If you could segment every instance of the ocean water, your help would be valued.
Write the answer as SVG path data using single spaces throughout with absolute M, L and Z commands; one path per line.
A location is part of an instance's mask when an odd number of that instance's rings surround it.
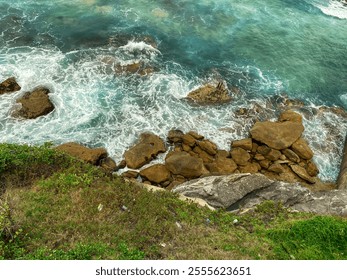
M 14 75 L 22 88 L 21 92 L 0 96 L 0 142 L 40 144 L 49 141 L 57 144 L 69 141 L 76 141 L 93 147 L 104 146 L 117 162 L 121 159 L 124 152 L 136 140 L 140 133 L 150 131 L 164 137 L 170 129 L 195 130 L 217 143 L 220 148 L 229 149 L 230 141 L 246 137 L 252 124 L 251 120 L 237 115 L 238 108 L 248 108 L 252 111 L 255 105 L 265 111 L 257 117 L 264 118 L 276 118 L 279 108 L 272 104 L 283 95 L 305 102 L 304 116 L 305 134 L 315 153 L 314 159 L 321 171 L 320 176 L 323 180 L 333 180 L 337 177 L 347 125 L 347 119 L 345 115 L 319 109 L 323 106 L 337 106 L 347 109 L 347 6 L 340 1 L 326 0 L 157 0 L 61 0 L 53 1 L 35 0 L 0 0 L 0 81 Z M 17 97 L 39 85 L 47 86 L 51 90 L 50 97 L 56 108 L 51 114 L 34 120 L 16 120 L 9 115 Z M 229 88 L 236 87 L 240 90 L 231 103 L 217 106 L 193 106 L 184 99 L 188 92 L 207 82 L 223 79 Z M 125 65 L 138 61 L 155 69 L 154 73 L 146 76 L 117 74 L 113 69 L 116 64 Z

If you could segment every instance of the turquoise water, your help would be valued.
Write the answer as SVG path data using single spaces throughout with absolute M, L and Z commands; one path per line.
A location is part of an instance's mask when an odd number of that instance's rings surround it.
M 227 148 L 232 140 L 247 136 L 251 122 L 237 117 L 235 113 L 240 107 L 251 107 L 255 102 L 264 108 L 271 97 L 285 93 L 291 98 L 301 99 L 308 105 L 305 117 L 306 137 L 310 139 L 316 155 L 315 159 L 321 170 L 321 178 L 329 180 L 336 177 L 347 125 L 347 119 L 331 113 L 317 114 L 317 108 L 322 105 L 347 107 L 347 7 L 338 1 L 308 0 L 251 0 L 204 0 L 200 1 L 186 0 L 134 1 L 84 0 L 37 1 L 0 1 L 0 81 L 15 75 L 23 90 L 15 95 L 0 96 L 0 141 L 40 144 L 46 141 L 57 143 L 76 141 L 93 146 L 105 146 L 116 160 L 120 159 L 125 149 L 144 131 L 151 131 L 164 137 L 169 129 L 196 130 L 213 140 L 222 148 Z M 38 85 L 48 86 L 52 92 L 50 96 L 56 108 L 52 114 L 35 120 L 19 121 L 10 117 L 10 111 L 15 102 L 15 97 Z M 183 99 L 189 91 L 208 81 L 212 81 L 218 78 L 224 79 L 229 87 L 234 86 L 239 87 L 242 93 L 230 104 L 203 108 L 190 105 Z M 113 64 L 127 64 L 139 61 L 157 69 L 154 74 L 143 77 L 132 75 L 114 75 Z M 273 118 L 276 112 L 270 105 L 267 111 Z M 152 40 L 156 45 L 154 49 L 151 44 Z

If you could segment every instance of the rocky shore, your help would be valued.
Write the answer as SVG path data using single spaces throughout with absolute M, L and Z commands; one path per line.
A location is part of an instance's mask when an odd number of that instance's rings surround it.
M 267 187 L 262 187 L 258 180 L 270 182 L 267 186 L 273 186 L 273 182 L 283 182 L 278 184 L 297 190 L 289 196 L 287 191 L 282 192 L 288 195 L 286 199 L 278 195 L 280 202 L 290 201 L 289 206 L 297 205 L 292 201 L 314 201 L 311 191 L 315 192 L 336 189 L 336 184 L 332 182 L 323 182 L 317 177 L 319 171 L 313 159 L 314 155 L 308 140 L 303 137 L 304 128 L 302 115 L 294 110 L 283 109 L 276 121 L 256 121 L 250 129 L 248 138 L 235 140 L 231 139 L 230 150 L 220 150 L 217 145 L 195 131 L 184 132 L 178 129 L 168 131 L 166 139 L 162 139 L 158 136 L 150 132 L 141 134 L 137 142 L 124 153 L 124 159 L 118 159 L 119 163 L 110 157 L 104 148 L 91 149 L 78 143 L 67 143 L 57 146 L 56 149 L 69 154 L 91 164 L 100 166 L 107 172 L 112 173 L 116 172 L 125 178 L 164 189 L 203 199 L 213 207 L 222 207 L 228 209 L 235 209 L 256 204 L 254 199 L 248 199 L 251 193 L 261 196 L 258 191 L 266 192 Z M 53 111 L 54 107 L 49 98 L 49 89 L 42 87 L 37 87 L 16 100 L 17 104 L 11 113 L 13 117 L 30 119 L 45 115 Z M 207 84 L 187 94 L 187 99 L 201 105 L 229 102 L 231 98 L 225 84 L 221 81 L 215 85 Z M 253 182 L 243 184 L 239 188 L 243 195 L 236 196 L 234 203 L 213 203 L 231 191 L 235 196 L 237 187 L 229 182 L 215 191 L 211 191 L 229 176 L 233 176 L 231 181 L 237 181 L 241 178 L 252 178 Z M 5 94 L 17 91 L 21 89 L 14 78 L 9 78 L 0 84 L 0 94 Z M 339 188 L 344 189 L 345 176 L 340 174 L 339 183 Z M 151 162 L 164 152 L 165 157 L 161 162 Z M 344 215 L 345 203 L 342 208 L 333 212 Z M 207 180 L 217 180 L 209 183 L 208 191 L 205 187 Z M 268 199 L 274 199 L 277 195 L 269 195 Z M 346 163 L 342 163 L 342 170 L 344 173 Z M 228 191 L 220 191 L 227 186 Z M 301 205 L 297 209 L 306 208 Z M 280 188 L 275 188 L 277 193 Z M 306 199 L 301 199 L 303 194 Z M 213 200 L 209 203 L 211 196 Z

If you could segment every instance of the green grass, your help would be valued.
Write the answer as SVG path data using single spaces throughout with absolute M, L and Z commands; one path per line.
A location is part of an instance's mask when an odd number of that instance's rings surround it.
M 0 174 L 3 191 L 0 197 L 0 259 L 190 259 L 346 259 L 346 233 L 347 221 L 336 217 L 325 217 L 308 214 L 288 212 L 282 205 L 271 202 L 265 202 L 249 213 L 242 215 L 231 214 L 222 210 L 214 211 L 178 199 L 177 195 L 167 192 L 150 192 L 136 185 L 126 182 L 121 178 L 104 173 L 101 169 L 81 162 L 53 150 L 49 146 L 35 147 L 0 144 L 1 169 Z

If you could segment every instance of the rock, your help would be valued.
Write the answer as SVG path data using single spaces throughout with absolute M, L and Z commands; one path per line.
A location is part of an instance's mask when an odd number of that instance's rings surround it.
M 210 84 L 205 85 L 193 91 L 188 94 L 187 99 L 188 99 L 195 102 L 199 104 L 211 104 L 222 103 L 227 102 L 231 100 L 231 98 L 228 93 L 228 91 L 222 82 L 221 82 L 216 86 L 214 86 Z
M 268 171 L 275 172 L 273 173 L 277 173 L 279 174 L 284 172 L 284 170 L 281 164 L 277 163 L 272 164 L 270 167 L 269 165 Z
M 259 163 L 262 168 L 267 169 L 268 169 L 271 163 L 271 161 L 267 159 L 263 160 L 262 159 Z
M 232 148 L 240 147 L 241 148 L 247 151 L 251 151 L 253 146 L 252 139 L 250 138 L 246 138 L 248 139 L 244 139 L 235 141 L 232 142 Z
M 344 144 L 343 155 L 340 167 L 340 171 L 337 180 L 337 185 L 338 189 L 347 189 L 347 138 L 346 136 Z
M 184 134 L 182 137 L 182 139 L 183 143 L 191 147 L 195 145 L 196 141 L 196 139 L 192 136 L 189 134 Z
M 298 183 L 289 183 L 271 180 L 260 174 L 234 174 L 222 176 L 213 176 L 201 178 L 178 185 L 172 191 L 188 197 L 202 199 L 215 208 L 223 208 L 230 211 L 234 210 L 251 209 L 263 202 L 271 200 L 277 203 L 281 203 L 285 206 L 297 211 L 316 213 L 317 214 L 347 216 L 347 189 L 328 191 L 313 193 Z
M 294 173 L 304 180 L 312 184 L 316 183 L 315 182 L 314 178 L 313 178 L 307 173 L 306 169 L 298 165 L 294 164 L 292 165 L 290 165 L 290 167 Z
M 300 162 L 300 158 L 295 152 L 290 149 L 286 149 L 282 150 L 282 153 L 290 160 L 296 163 L 299 163 Z
M 246 165 L 247 163 L 250 159 L 250 154 L 245 150 L 241 148 L 233 148 L 231 151 L 231 156 L 233 160 L 234 160 L 236 164 L 241 165 Z
M 213 161 L 215 159 L 212 156 L 205 151 L 203 150 L 198 146 L 196 146 L 193 150 L 198 156 L 198 157 L 202 159 L 204 163 L 209 163 Z
M 182 194 L 188 197 L 200 198 L 204 200 L 213 207 L 233 210 L 245 205 L 241 202 L 249 197 L 253 197 L 259 192 L 269 187 L 273 190 L 282 186 L 298 186 L 298 184 L 292 184 L 274 181 L 269 179 L 263 175 L 259 174 L 230 174 L 232 175 L 218 176 L 213 176 L 201 178 L 187 182 L 177 186 L 173 189 L 173 192 Z M 292 199 L 290 200 L 298 199 L 298 195 L 293 195 L 293 191 L 285 196 L 286 200 Z M 309 194 L 308 190 L 301 187 L 301 192 L 304 194 Z
M 126 74 L 138 74 L 141 76 L 143 76 L 151 74 L 154 72 L 154 68 L 147 66 L 143 63 L 141 62 L 135 62 L 137 63 L 133 63 L 125 65 L 116 65 L 115 70 L 116 73 L 119 74 L 125 73 Z
M 255 160 L 260 161 L 265 160 L 265 157 L 261 154 L 255 154 L 254 157 Z
M 165 164 L 168 170 L 172 173 L 176 175 L 180 175 L 188 179 L 196 178 L 202 176 L 200 175 L 208 174 L 208 172 L 204 166 L 202 159 L 194 157 L 185 152 L 175 152 L 165 159 Z
M 94 165 L 98 165 L 102 159 L 103 159 L 107 157 L 107 153 L 106 149 L 102 148 L 98 148 L 94 149 L 89 148 L 74 142 L 69 142 L 55 147 L 56 150 L 69 154 L 70 156 L 78 158 L 86 162 Z
M 274 122 L 267 121 L 263 122 L 256 122 L 252 129 L 250 131 L 252 138 L 274 149 L 280 150 L 288 148 L 296 141 L 300 138 L 304 128 L 302 124 L 298 122 L 289 121 L 281 122 Z
M 264 156 L 268 154 L 271 150 L 271 148 L 269 148 L 269 147 L 265 145 L 260 145 L 262 146 L 258 146 L 256 151 L 260 154 Z
M 308 160 L 312 158 L 313 156 L 313 152 L 310 148 L 307 142 L 302 138 L 301 138 L 297 140 L 297 141 L 293 143 L 292 147 L 291 147 L 294 152 L 300 157 Z
M 49 113 L 54 110 L 54 106 L 50 100 L 48 95 L 49 91 L 48 88 L 40 87 L 35 89 L 31 92 L 27 92 L 21 97 L 16 102 L 21 104 L 21 108 L 13 113 L 13 116 L 17 116 L 29 119 L 33 119 L 38 117 Z
M 129 170 L 127 171 L 122 173 L 121 176 L 129 179 L 136 179 L 138 177 L 139 173 L 137 171 Z
M 310 161 L 307 164 L 306 169 L 309 175 L 313 177 L 317 176 L 319 173 L 319 172 L 318 168 L 314 162 Z
M 151 133 L 144 133 L 140 135 L 140 141 L 123 154 L 128 167 L 133 169 L 137 169 L 149 162 L 154 158 L 160 153 L 166 151 L 165 145 L 163 140 L 159 137 Z
M 230 152 L 229 152 L 225 150 L 217 150 L 216 158 L 218 159 L 219 158 L 229 158 L 230 156 Z
M 168 133 L 168 138 L 167 136 L 169 143 L 180 143 L 182 142 L 182 138 L 184 134 L 181 130 L 170 130 Z
M 200 141 L 197 141 L 197 145 L 203 150 L 209 154 L 213 156 L 217 154 L 217 145 L 212 142 L 208 140 L 204 140 Z
M 224 174 L 229 174 L 234 173 L 234 172 L 237 168 L 237 164 L 230 158 L 218 157 L 214 162 L 210 164 L 206 164 L 207 169 L 211 172 L 209 173 L 221 175 Z
M 101 167 L 107 171 L 110 172 L 116 171 L 118 169 L 117 166 L 116 162 L 111 158 L 109 157 L 107 157 L 100 160 L 100 167 Z
M 140 176 L 154 183 L 159 184 L 169 180 L 171 176 L 171 175 L 168 169 L 162 164 L 156 164 L 140 171 Z
M 187 133 L 196 139 L 199 140 L 203 140 L 204 138 L 205 137 L 201 135 L 194 131 L 190 131 Z
M 290 121 L 295 122 L 302 123 L 302 116 L 300 114 L 290 110 L 284 112 L 282 112 L 278 120 L 281 122 Z
M 261 168 L 261 166 L 257 163 L 254 162 L 254 163 L 247 162 L 244 166 L 240 166 L 239 169 L 241 173 L 257 173 Z
M 277 150 L 273 149 L 270 149 L 269 153 L 266 154 L 265 157 L 266 158 L 272 161 L 275 161 L 279 159 L 281 155 L 281 152 Z
M 347 217 L 347 189 L 341 189 L 339 190 L 335 190 L 318 192 L 312 193 L 312 199 L 307 202 L 303 203 L 299 203 L 290 207 L 293 209 L 302 212 L 309 212 L 322 215 L 335 215 L 345 217 Z
M 21 90 L 21 88 L 16 81 L 14 77 L 11 77 L 0 83 L 0 94 L 10 93 Z
M 118 164 L 117 169 L 119 170 L 120 169 L 124 169 L 126 166 L 126 162 L 127 161 L 123 160 Z

